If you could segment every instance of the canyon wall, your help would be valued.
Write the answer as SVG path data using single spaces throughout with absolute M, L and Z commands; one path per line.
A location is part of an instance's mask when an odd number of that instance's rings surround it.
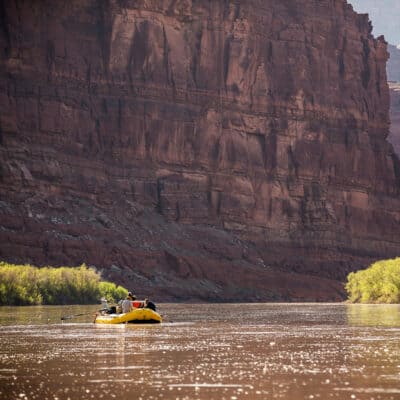
M 170 300 L 341 300 L 344 295 L 342 282 L 349 271 L 366 266 L 373 260 L 400 255 L 400 234 L 399 161 L 387 139 L 389 131 L 389 93 L 386 77 L 387 46 L 382 38 L 374 39 L 367 16 L 356 14 L 346 0 L 275 0 L 219 1 L 164 0 L 120 1 L 73 0 L 67 3 L 47 1 L 0 1 L 0 257 L 9 261 L 74 265 L 85 262 L 103 271 L 104 276 L 145 294 Z

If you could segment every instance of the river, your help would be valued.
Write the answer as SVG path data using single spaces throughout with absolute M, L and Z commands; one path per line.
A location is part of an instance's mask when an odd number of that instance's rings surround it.
M 94 312 L 99 306 L 0 307 L 0 399 L 75 400 L 97 399 L 142 400 L 157 399 L 219 399 L 281 399 L 285 400 L 316 399 L 383 400 L 400 399 L 400 305 L 293 304 L 160 304 L 157 309 L 165 317 L 161 325 L 127 325 L 105 326 L 93 324 L 91 315 L 61 321 L 61 316 Z

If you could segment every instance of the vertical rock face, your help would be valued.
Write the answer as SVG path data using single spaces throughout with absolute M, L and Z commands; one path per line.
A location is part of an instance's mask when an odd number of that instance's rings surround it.
M 248 299 L 336 299 L 344 295 L 339 283 L 347 272 L 378 258 L 400 255 L 399 163 L 386 139 L 389 131 L 389 94 L 386 78 L 387 43 L 371 36 L 367 17 L 356 14 L 345 0 L 314 1 L 310 0 L 221 2 L 180 0 L 106 1 L 74 0 L 65 5 L 58 2 L 1 2 L 0 169 L 0 256 L 5 259 L 40 263 L 75 263 L 84 261 L 105 269 L 106 273 L 125 284 L 134 282 L 142 287 L 163 288 L 165 296 L 228 299 L 244 296 Z

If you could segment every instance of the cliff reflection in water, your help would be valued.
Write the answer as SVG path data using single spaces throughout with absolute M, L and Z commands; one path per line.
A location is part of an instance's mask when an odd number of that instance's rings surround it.
M 363 304 L 352 304 L 346 306 L 347 312 L 347 316 L 349 325 L 360 326 L 385 326 L 400 327 L 400 305 L 391 304 L 387 305 Z

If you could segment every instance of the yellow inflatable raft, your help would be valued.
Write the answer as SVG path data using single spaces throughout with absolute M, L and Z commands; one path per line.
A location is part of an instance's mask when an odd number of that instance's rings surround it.
M 127 313 L 117 314 L 98 314 L 93 322 L 103 324 L 111 324 L 134 323 L 138 324 L 143 323 L 158 323 L 162 322 L 161 315 L 151 309 L 147 308 L 134 308 L 133 310 Z

